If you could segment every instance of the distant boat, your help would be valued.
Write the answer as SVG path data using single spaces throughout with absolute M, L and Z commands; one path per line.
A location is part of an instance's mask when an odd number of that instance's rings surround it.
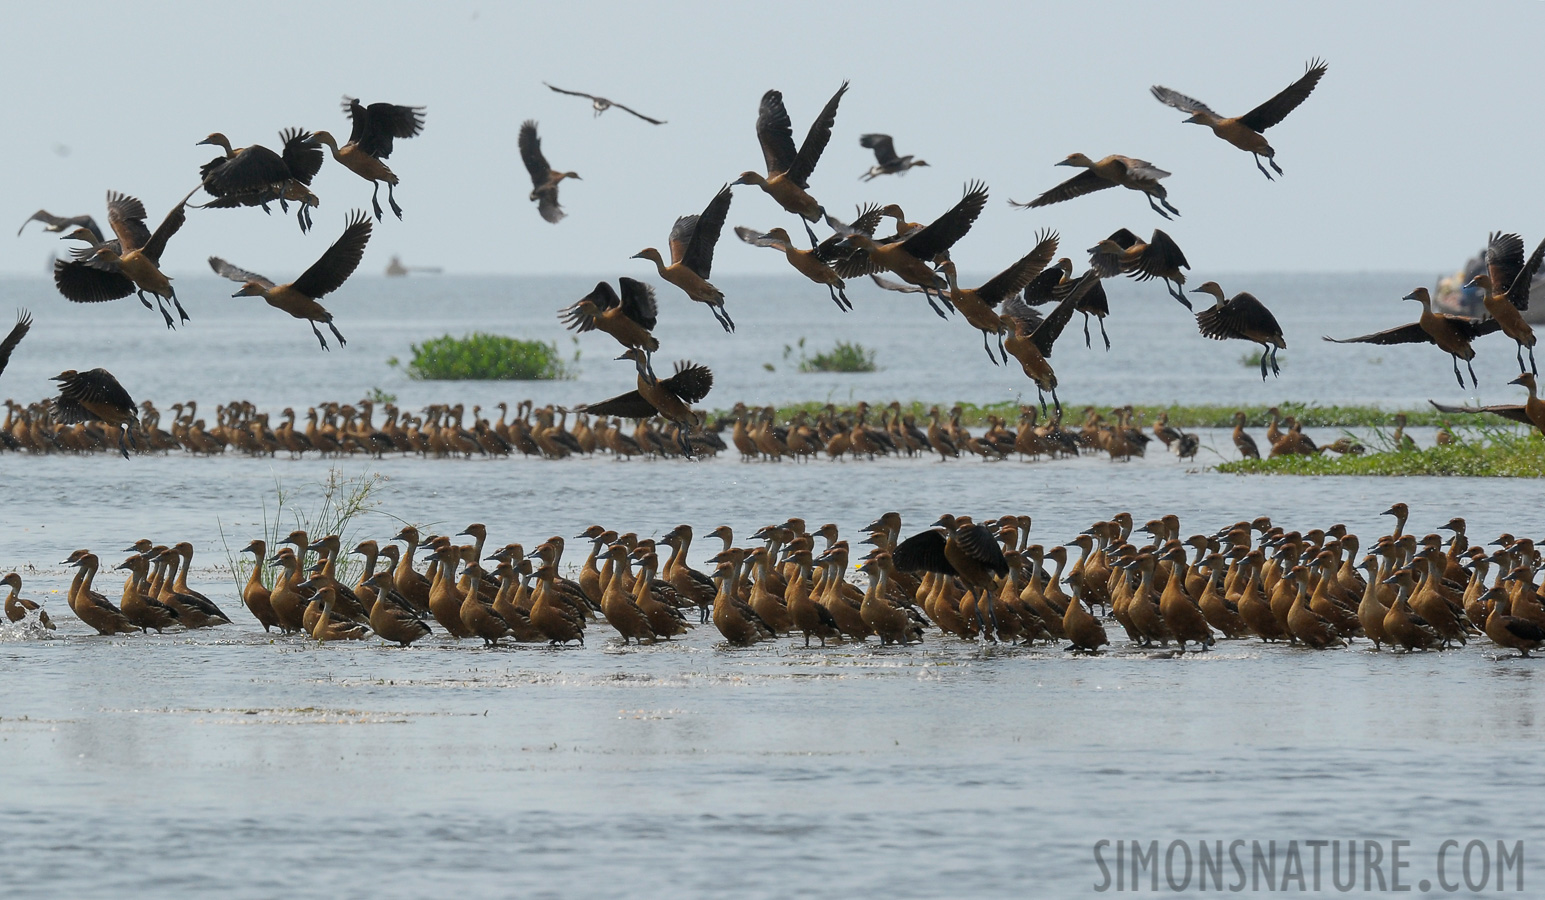
M 389 277 L 402 277 L 411 273 L 438 274 L 443 272 L 442 267 L 404 266 L 397 255 L 393 255 L 390 260 L 385 270 L 385 275 Z
M 1473 277 L 1486 271 L 1485 254 L 1484 249 L 1452 275 L 1438 278 L 1435 302 L 1437 311 L 1474 318 L 1486 318 L 1486 313 L 1483 304 L 1483 292 L 1477 288 L 1464 287 Z M 1545 282 L 1545 271 L 1541 271 L 1531 283 L 1531 302 L 1528 309 L 1523 312 L 1523 318 L 1530 324 L 1545 324 L 1545 293 L 1541 289 Z

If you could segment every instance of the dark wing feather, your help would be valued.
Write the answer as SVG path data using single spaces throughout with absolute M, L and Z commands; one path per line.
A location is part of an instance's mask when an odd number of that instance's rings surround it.
M 990 571 L 1001 576 L 1009 574 L 1009 566 L 1000 546 L 991 531 L 983 525 L 973 524 L 957 529 L 955 536 L 957 544 L 970 558 L 986 567 Z
M 1193 98 L 1163 86 L 1155 85 L 1150 88 L 1153 96 L 1161 103 L 1189 114 L 1205 113 L 1216 118 L 1222 118 L 1204 103 Z
M 562 89 L 545 82 L 542 83 L 552 91 L 563 94 L 582 97 L 593 100 L 602 99 L 590 94 L 586 93 Z M 611 101 L 608 100 L 604 102 L 610 103 Z
M 633 419 L 648 419 L 658 414 L 658 410 L 635 390 L 597 403 L 580 406 L 575 409 L 599 416 L 612 416 Z
M 95 237 L 96 241 L 100 243 L 104 238 L 103 233 L 93 218 L 88 215 L 84 215 L 72 217 L 60 217 L 40 209 L 27 219 L 18 231 L 19 236 L 25 228 L 26 224 L 32 221 L 40 221 L 46 226 L 45 230 L 57 232 L 62 231 L 67 227 L 86 227 Z
M 83 303 L 107 302 L 129 296 L 136 290 L 133 282 L 119 272 L 100 269 L 81 261 L 56 260 L 54 264 L 54 280 L 61 295 L 72 302 Z
M 1029 336 L 1044 358 L 1051 358 L 1054 344 L 1070 320 L 1073 313 L 1079 309 L 1082 302 L 1093 289 L 1100 286 L 1100 279 L 1097 272 L 1091 271 L 1085 273 L 1059 301 L 1057 306 L 1052 311 Z
M 219 257 L 210 256 L 208 260 L 211 269 L 217 274 L 226 279 L 243 284 L 250 282 L 259 284 L 266 288 L 273 288 L 275 283 L 261 275 L 233 265 Z
M 732 196 L 731 188 L 726 184 L 715 196 L 697 219 L 679 261 L 704 279 L 710 278 L 714 250 L 726 219 Z M 673 229 L 672 240 L 674 244 L 676 237 Z
M 18 314 L 17 323 L 3 341 L 0 341 L 0 374 L 4 371 L 15 348 L 30 329 L 32 320 L 29 313 L 25 310 L 21 310 Z
M 119 239 L 122 252 L 126 253 L 144 247 L 151 236 L 145 221 L 147 215 L 143 204 L 136 198 L 109 190 L 107 196 L 109 225 Z
M 1184 253 L 1170 236 L 1162 230 L 1156 229 L 1136 263 L 1136 270 L 1148 278 L 1164 277 L 1182 268 L 1190 268 Z
M 1480 321 L 1459 316 L 1447 315 L 1438 316 L 1468 341 L 1472 341 L 1478 338 L 1501 330 L 1501 322 L 1496 319 L 1488 319 Z
M 291 178 L 290 169 L 280 155 L 265 147 L 256 145 L 244 148 L 231 158 L 217 157 L 200 169 L 202 186 L 211 196 L 224 197 L 267 190 Z
M 1109 181 L 1099 176 L 1092 170 L 1087 170 L 1050 189 L 1027 204 L 1016 204 L 1025 207 L 1040 207 L 1062 202 L 1087 194 L 1115 186 L 1115 182 Z
M 1317 59 L 1309 62 L 1305 75 L 1273 97 L 1239 118 L 1240 123 L 1257 132 L 1262 132 L 1278 123 L 1306 99 L 1315 88 L 1327 68 L 1327 64 Z
M 361 210 L 356 210 L 350 215 L 343 233 L 313 265 L 294 281 L 292 286 L 297 292 L 314 299 L 319 298 L 338 289 L 352 274 L 359 264 L 372 233 L 372 223 L 370 217 Z
M 612 101 L 607 101 L 613 107 L 629 113 L 649 123 L 659 125 L 666 124 L 666 120 L 659 120 L 645 115 L 623 104 Z
M 1524 245 L 1521 237 L 1516 234 L 1493 233 L 1489 237 L 1485 258 L 1487 273 L 1491 283 L 1494 296 L 1503 296 L 1516 281 L 1521 271 L 1525 268 Z
M 1057 250 L 1058 236 L 1056 232 L 1044 230 L 1036 236 L 1037 244 L 1027 255 L 977 289 L 977 294 L 990 306 L 995 307 L 1004 300 L 1020 293 L 1051 262 Z
M 82 409 L 87 404 L 108 406 L 133 417 L 135 404 L 131 397 L 112 374 L 100 367 L 84 372 L 77 372 L 59 381 L 60 387 L 60 398 Z M 87 417 L 93 419 L 97 417 L 87 412 Z M 83 419 L 65 420 L 73 423 Z
M 280 136 L 283 146 L 282 159 L 290 174 L 297 181 L 309 185 L 322 166 L 325 156 L 321 143 L 315 139 L 311 132 L 302 129 L 292 128 L 281 132 Z
M 1388 345 L 1414 343 L 1431 343 L 1431 337 L 1421 328 L 1420 323 L 1412 323 L 1378 332 L 1345 339 L 1336 339 L 1326 336 L 1322 339 L 1336 343 L 1360 343 L 1380 345 Z
M 946 537 L 938 530 L 928 530 L 913 536 L 898 544 L 892 554 L 892 559 L 898 570 L 905 571 L 927 571 L 950 575 L 958 574 L 945 555 Z
M 784 106 L 781 91 L 768 90 L 761 100 L 756 126 L 756 132 L 763 151 L 768 177 L 788 171 L 794 164 L 798 152 L 793 142 L 791 121 Z
M 808 188 L 808 180 L 819 160 L 831 136 L 839 104 L 849 85 L 845 80 L 822 110 L 817 119 L 813 122 L 789 172 L 789 178 L 802 188 Z
M 898 158 L 894 149 L 892 136 L 884 134 L 873 133 L 860 136 L 860 145 L 865 148 L 873 150 L 878 163 L 883 166 L 896 162 Z
M 619 279 L 621 290 L 620 302 L 623 314 L 639 324 L 647 330 L 653 330 L 657 322 L 657 306 L 653 287 L 645 283 L 625 276 Z
M 872 237 L 883 217 L 879 204 L 870 204 L 860 209 L 858 217 L 850 224 L 843 223 L 828 214 L 825 219 L 835 233 L 819 243 L 815 249 L 817 257 L 828 263 L 847 258 L 854 251 L 847 249 L 841 249 L 837 245 L 849 235 L 859 233 Z
M 520 129 L 518 139 L 519 151 L 523 162 L 533 182 L 533 188 L 540 188 L 547 184 L 551 176 L 551 168 L 542 153 L 540 139 L 537 133 L 537 123 L 533 120 L 525 120 Z
M 1196 314 L 1197 325 L 1202 336 L 1219 340 L 1230 339 L 1261 340 L 1267 338 L 1281 338 L 1281 329 L 1273 314 L 1256 298 L 1245 291 L 1225 302 Z
M 689 405 L 699 402 L 710 392 L 713 382 L 712 372 L 706 367 L 686 361 L 678 361 L 675 366 L 675 375 L 660 382 L 661 386 Z
M 988 196 L 988 189 L 983 182 L 973 182 L 967 185 L 962 200 L 939 218 L 904 241 L 902 247 L 913 256 L 923 261 L 931 261 L 947 250 L 968 233 L 985 206 Z
M 1532 425 L 1532 421 L 1528 416 L 1524 405 L 1498 405 L 1483 407 L 1455 406 L 1439 404 L 1434 401 L 1429 400 L 1432 406 L 1440 412 L 1455 414 L 1491 413 L 1500 416 L 1525 424 Z
M 409 138 L 417 135 L 422 130 L 424 119 L 423 107 L 413 107 L 384 103 L 374 103 L 366 107 L 361 105 L 357 99 L 345 98 L 344 108 L 348 113 L 353 124 L 350 141 L 358 144 L 363 151 L 373 157 L 383 160 L 389 158 L 392 152 L 394 138 Z
M 777 240 L 764 233 L 742 226 L 738 226 L 733 229 L 737 236 L 744 242 L 755 246 L 785 248 L 783 242 Z
M 142 248 L 142 254 L 158 265 L 167 243 L 171 237 L 178 232 L 186 220 L 186 203 L 195 191 L 191 191 L 170 210 L 149 240 Z
M 674 223 L 668 239 L 672 264 L 680 264 L 687 250 L 700 219 L 698 214 L 679 217 Z
M 583 333 L 596 329 L 596 316 L 621 303 L 616 294 L 607 281 L 601 281 L 589 294 L 569 306 L 559 310 L 558 316 L 568 329 Z M 583 310 L 580 305 L 588 300 L 597 308 L 593 314 Z
M 1125 228 L 1120 228 L 1106 239 L 1116 244 L 1124 250 L 1129 249 L 1141 241 L 1136 234 Z
M 1533 281 L 1545 257 L 1545 240 L 1542 240 L 1530 256 L 1523 269 L 1509 288 L 1508 295 L 1509 299 L 1515 307 L 1521 311 L 1527 310 L 1530 290 Z
M 1054 293 L 1055 288 L 1063 282 L 1068 273 L 1060 265 L 1050 267 L 1041 272 L 1026 285 L 1023 295 L 1024 302 L 1028 306 L 1038 306 L 1057 299 Z

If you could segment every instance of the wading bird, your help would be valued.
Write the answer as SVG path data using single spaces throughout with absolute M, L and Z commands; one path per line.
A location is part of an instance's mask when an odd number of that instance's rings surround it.
M 566 215 L 558 201 L 558 185 L 565 178 L 581 179 L 576 172 L 560 172 L 551 168 L 542 153 L 540 138 L 537 133 L 537 123 L 533 120 L 526 120 L 521 127 L 518 138 L 519 153 L 533 183 L 533 189 L 529 196 L 530 200 L 538 203 L 539 214 L 547 222 L 556 224 Z
M 767 172 L 765 177 L 754 171 L 745 171 L 733 184 L 756 184 L 784 208 L 802 218 L 813 247 L 818 241 L 808 222 L 820 221 L 824 212 L 821 206 L 808 192 L 808 181 L 830 137 L 839 104 L 849 85 L 845 80 L 812 125 L 802 145 L 796 149 L 793 140 L 792 124 L 780 91 L 770 90 L 765 93 L 760 103 L 756 132 L 763 151 Z
M 1457 364 L 1462 359 L 1466 361 L 1473 384 L 1479 386 L 1471 362 L 1475 355 L 1471 342 L 1480 337 L 1501 330 L 1499 320 L 1491 319 L 1481 322 L 1463 317 L 1432 312 L 1430 295 L 1426 287 L 1419 287 L 1402 299 L 1418 301 L 1422 307 L 1420 318 L 1414 323 L 1348 339 L 1335 339 L 1325 335 L 1324 340 L 1337 343 L 1362 343 L 1384 345 L 1425 342 L 1434 344 L 1451 356 L 1455 376 L 1461 387 L 1465 386 Z
M 1113 154 L 1095 162 L 1082 153 L 1074 153 L 1055 165 L 1085 168 L 1083 172 L 1050 189 L 1028 203 L 1020 203 L 1010 200 L 1011 205 L 1018 208 L 1037 208 L 1069 200 L 1083 195 L 1118 186 L 1144 193 L 1152 209 L 1166 219 L 1172 218 L 1168 213 L 1180 214 L 1167 200 L 1167 190 L 1158 182 L 1172 174 L 1142 160 Z
M 16 324 L 3 341 L 0 341 L 0 375 L 4 372 L 13 351 L 30 329 L 32 320 L 27 310 L 23 309 L 19 311 Z
M 323 130 L 314 134 L 315 139 L 329 147 L 335 160 L 362 178 L 373 183 L 372 205 L 377 221 L 382 220 L 383 214 L 377 199 L 380 183 L 387 183 L 389 205 L 397 218 L 402 219 L 402 209 L 395 203 L 393 189 L 400 179 L 382 162 L 392 154 L 394 139 L 415 137 L 424 127 L 424 107 L 413 107 L 376 102 L 366 107 L 354 98 L 344 97 L 343 108 L 350 117 L 352 125 L 349 141 L 340 148 L 332 134 Z
M 637 389 L 592 405 L 576 406 L 576 410 L 600 416 L 614 416 L 633 419 L 647 419 L 658 415 L 678 425 L 678 437 L 684 454 L 690 458 L 693 454 L 688 432 L 699 424 L 698 415 L 691 410 L 691 405 L 702 400 L 712 389 L 713 376 L 708 368 L 685 361 L 678 361 L 670 378 L 659 380 L 649 371 L 647 354 L 637 348 L 630 348 L 617 358 L 635 360 L 637 372 Z
M 125 459 L 129 458 L 127 442 L 128 429 L 138 425 L 138 412 L 134 401 L 113 375 L 104 369 L 98 368 L 83 372 L 68 370 L 51 379 L 59 384 L 60 394 L 53 402 L 53 411 L 59 421 L 68 424 L 97 421 L 111 426 L 119 431 L 119 449 Z
M 268 203 L 278 202 L 287 213 L 287 202 L 293 200 L 300 204 L 297 217 L 302 232 L 308 231 L 312 224 L 310 209 L 319 205 L 319 200 L 308 188 L 326 158 L 321 145 L 310 132 L 298 128 L 281 131 L 282 153 L 277 153 L 259 144 L 234 150 L 225 135 L 214 132 L 197 144 L 220 146 L 226 154 L 212 160 L 200 168 L 201 185 L 208 194 L 216 199 L 202 206 L 220 208 L 260 206 L 268 213 Z
M 18 236 L 24 231 L 27 224 L 33 221 L 43 222 L 43 231 L 56 233 L 62 232 L 67 228 L 73 229 L 78 227 L 88 229 L 98 243 L 104 239 L 104 235 L 91 215 L 83 215 L 71 217 L 60 217 L 40 209 L 25 220 L 18 232 Z
M 891 135 L 875 133 L 860 135 L 860 146 L 873 150 L 877 163 L 861 176 L 862 181 L 870 181 L 879 176 L 890 174 L 904 175 L 909 168 L 929 165 L 925 160 L 917 159 L 910 155 L 902 157 L 897 156 Z
M 1489 239 L 1486 254 L 1487 271 L 1473 277 L 1467 285 L 1481 288 L 1484 292 L 1483 304 L 1488 314 L 1499 323 L 1502 331 L 1517 343 L 1519 370 L 1524 371 L 1523 352 L 1527 347 L 1529 356 L 1529 371 L 1538 374 L 1534 358 L 1535 335 L 1531 326 L 1523 319 L 1522 312 L 1528 309 L 1530 287 L 1545 255 L 1545 240 L 1540 244 L 1526 262 L 1524 256 L 1524 245 L 1520 235 L 1493 233 Z
M 659 125 L 667 123 L 663 120 L 655 119 L 644 115 L 624 105 L 608 99 L 586 93 L 562 89 L 545 82 L 542 83 L 551 90 L 561 94 L 581 97 L 591 100 L 594 116 L 598 117 L 607 110 L 614 107 L 622 110 L 649 123 Z
M 1278 375 L 1277 351 L 1287 346 L 1280 327 L 1272 313 L 1256 298 L 1248 292 L 1242 292 L 1225 301 L 1222 287 L 1210 280 L 1191 292 L 1208 294 L 1214 298 L 1214 306 L 1196 314 L 1197 325 L 1202 336 L 1216 340 L 1237 339 L 1253 342 L 1262 345 L 1261 372 L 1264 381 L 1267 373 L 1268 361 L 1273 375 Z
M 1327 69 L 1327 64 L 1317 58 L 1309 63 L 1303 76 L 1273 97 L 1243 115 L 1236 117 L 1222 117 L 1200 101 L 1159 85 L 1151 86 L 1151 94 L 1163 104 L 1190 114 L 1184 123 L 1201 124 L 1211 128 L 1216 135 L 1236 147 L 1252 154 L 1258 169 L 1271 181 L 1272 176 L 1261 163 L 1261 157 L 1265 157 L 1275 172 L 1280 175 L 1283 171 L 1274 160 L 1275 151 L 1260 133 L 1280 122 L 1310 95 Z
M 123 287 L 121 282 L 82 271 L 82 267 L 126 279 L 147 309 L 156 309 L 145 296 L 146 291 L 155 296 L 168 329 L 176 327 L 163 301 L 170 298 L 183 323 L 190 320 L 177 298 L 169 278 L 160 271 L 159 264 L 167 243 L 186 221 L 186 205 L 192 191 L 175 205 L 152 235 L 145 224 L 146 210 L 138 199 L 109 190 L 107 197 L 109 223 L 118 240 L 96 244 L 87 255 L 78 260 L 84 267 L 60 261 L 55 264 L 55 284 L 66 298 L 76 302 L 95 302 L 127 296 L 127 291 L 109 296 Z
M 1190 267 L 1182 251 L 1169 235 L 1158 229 L 1154 230 L 1149 241 L 1145 242 L 1123 227 L 1089 249 L 1091 266 L 1098 271 L 1102 278 L 1112 278 L 1125 274 L 1139 281 L 1162 279 L 1172 297 L 1189 309 L 1193 306 L 1179 289 L 1185 282 L 1185 276 L 1181 269 Z
M 679 217 L 674 224 L 669 237 L 669 246 L 672 262 L 667 266 L 658 250 L 652 247 L 644 249 L 631 258 L 652 260 L 661 279 L 678 287 L 692 300 L 707 304 L 725 331 L 733 333 L 735 325 L 724 307 L 724 294 L 706 280 L 710 277 L 714 250 L 727 215 L 732 197 L 730 186 L 724 186 L 715 196 L 701 214 Z
M 237 267 L 218 257 L 209 257 L 209 264 L 216 274 L 244 285 L 233 297 L 252 296 L 262 297 L 268 304 L 297 318 L 309 321 L 323 349 L 330 349 L 316 325 L 326 323 L 342 347 L 347 342 L 333 323 L 333 315 L 318 303 L 318 299 L 336 290 L 350 277 L 357 267 L 372 233 L 373 224 L 363 210 L 356 210 L 348 219 L 343 233 L 314 264 L 293 282 L 277 285 L 266 277 Z
M 646 353 L 646 368 L 648 355 L 658 350 L 659 342 L 651 333 L 657 322 L 657 308 L 653 288 L 643 282 L 624 276 L 619 279 L 620 294 L 605 281 L 599 282 L 592 292 L 559 312 L 558 316 L 568 329 L 581 333 L 598 330 L 611 336 L 626 349 L 638 348 Z

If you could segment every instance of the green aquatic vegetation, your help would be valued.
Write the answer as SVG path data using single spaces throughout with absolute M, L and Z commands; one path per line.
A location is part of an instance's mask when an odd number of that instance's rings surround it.
M 1545 442 L 1534 431 L 1496 426 L 1483 426 L 1456 430 L 1454 443 L 1421 448 L 1408 444 L 1397 448 L 1391 434 L 1379 434 L 1369 443 L 1379 449 L 1359 456 L 1291 456 L 1272 459 L 1230 461 L 1216 466 L 1217 471 L 1235 474 L 1503 477 L 1545 478 Z
M 379 512 L 379 492 L 388 479 L 384 474 L 367 471 L 349 477 L 338 467 L 331 467 L 324 481 L 307 485 L 301 490 L 288 489 L 275 477 L 272 509 L 268 497 L 263 500 L 261 513 L 263 524 L 261 538 L 267 543 L 268 557 L 277 552 L 283 539 L 295 530 L 303 530 L 313 541 L 331 534 L 341 535 L 341 548 L 335 576 L 346 583 L 362 561 L 348 552 L 357 544 L 353 523 L 360 516 Z M 221 522 L 217 521 L 229 571 L 240 593 L 255 562 L 250 555 L 241 551 L 254 536 L 227 535 Z M 271 588 L 278 568 L 266 558 L 261 561 L 263 583 Z
M 797 343 L 800 354 L 798 370 L 805 373 L 815 372 L 864 373 L 877 371 L 876 352 L 855 342 L 839 341 L 831 350 L 818 353 L 814 356 L 806 356 L 804 352 L 805 338 L 801 337 Z M 796 347 L 785 345 L 784 359 L 789 358 Z
M 406 366 L 407 375 L 416 380 L 554 380 L 574 377 L 571 369 L 563 360 L 556 344 L 477 332 L 459 338 L 446 334 L 411 346 L 413 356 Z

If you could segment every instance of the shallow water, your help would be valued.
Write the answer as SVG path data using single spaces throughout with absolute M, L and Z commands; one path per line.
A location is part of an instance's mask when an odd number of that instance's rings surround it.
M 9 679 L 0 699 L 0 897 L 571 896 L 1041 897 L 1088 893 L 1102 879 L 1090 849 L 1096 840 L 1413 840 L 1409 883 L 1431 875 L 1431 853 L 1444 838 L 1536 842 L 1545 832 L 1531 799 L 1545 784 L 1532 760 L 1545 731 L 1537 662 L 1510 658 L 1484 641 L 1444 654 L 1313 652 L 1236 641 L 1184 657 L 1120 647 L 1100 658 L 1076 658 L 1055 647 L 988 649 L 931 634 L 922 647 L 805 649 L 788 641 L 728 650 L 709 626 L 671 644 L 624 649 L 599 625 L 582 648 L 477 650 L 435 638 L 407 650 L 267 637 L 244 612 L 223 572 L 222 527 L 235 548 L 257 534 L 277 478 L 307 507 L 330 464 L 315 459 L 32 457 L 0 454 L 0 505 L 7 525 L 0 566 L 18 569 L 62 626 L 51 640 L 4 629 L 0 657 Z M 1343 523 L 1366 538 L 1389 531 L 1379 511 L 1405 500 L 1419 535 L 1461 513 L 1475 536 L 1538 532 L 1538 485 L 1510 480 L 1241 478 L 1182 463 L 1157 449 L 1128 464 L 1104 460 L 811 463 L 383 459 L 367 466 L 389 478 L 355 537 L 390 537 L 403 519 L 447 531 L 482 520 L 495 544 L 574 534 L 593 522 L 654 537 L 680 522 L 733 525 L 738 536 L 795 514 L 852 533 L 884 510 L 899 509 L 911 532 L 948 509 L 983 516 L 1030 512 L 1036 542 L 1054 543 L 1123 508 L 1143 519 L 1172 511 L 1189 534 L 1265 513 L 1292 529 Z M 365 279 L 382 307 L 378 322 L 337 303 L 348 349 L 323 355 L 300 324 L 190 304 L 194 325 L 163 335 L 145 311 L 122 303 L 103 320 L 63 311 L 137 395 L 157 400 L 250 398 L 264 408 L 350 398 L 378 383 L 407 402 L 589 398 L 626 382 L 588 341 L 579 381 L 530 387 L 409 384 L 379 362 L 428 330 L 549 328 L 552 308 L 589 284 Z M 1006 392 L 969 333 L 952 356 L 893 362 L 891 347 L 923 348 L 943 324 L 895 305 L 893 322 L 855 314 L 844 332 L 882 349 L 880 376 L 795 376 L 782 369 L 781 344 L 796 336 L 772 307 L 791 303 L 817 317 L 827 300 L 747 285 L 734 338 L 717 338 L 707 311 L 664 306 L 683 323 L 680 340 L 720 375 L 713 401 L 803 399 L 862 383 L 858 396 L 989 401 Z M 1343 301 L 1352 332 L 1410 312 L 1391 300 L 1366 313 L 1329 279 L 1280 279 L 1278 311 L 1293 343 L 1282 381 L 1263 386 L 1236 359 L 1246 348 L 1184 343 L 1162 373 L 1101 371 L 1107 357 L 1070 344 L 1057 358 L 1068 400 L 1418 402 L 1452 376 L 1402 366 L 1389 394 L 1378 393 L 1394 363 L 1316 367 L 1317 334 L 1297 342 L 1288 318 Z M 107 639 L 88 635 L 63 604 L 63 556 L 84 545 L 111 563 L 137 537 L 193 541 L 199 553 L 193 581 L 237 618 L 235 626 L 192 634 Z M 4 374 L 4 392 L 19 398 L 73 351 L 40 325 Z M 1117 350 L 1135 341 L 1142 315 L 1186 325 L 1159 289 L 1143 290 L 1110 321 Z M 1360 297 L 1409 290 L 1408 279 L 1368 277 Z M 1230 453 L 1227 432 L 1207 432 L 1203 444 Z M 8 282 L 0 299 L 21 301 L 24 284 Z M 103 575 L 97 587 L 115 597 L 121 582 Z M 764 351 L 778 373 L 747 365 Z

